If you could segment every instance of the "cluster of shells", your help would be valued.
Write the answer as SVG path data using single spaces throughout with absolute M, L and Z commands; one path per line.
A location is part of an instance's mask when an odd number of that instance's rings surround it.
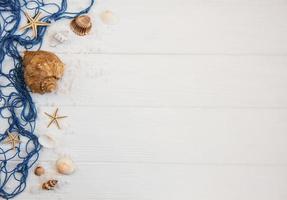
M 25 51 L 23 59 L 23 64 L 25 68 L 24 72 L 24 76 L 26 84 L 31 90 L 34 93 L 38 93 L 42 94 L 51 92 L 57 89 L 57 81 L 63 76 L 64 70 L 64 64 L 54 53 L 46 51 Z M 71 21 L 71 29 L 78 35 L 82 36 L 88 34 L 92 28 L 91 18 L 86 15 L 82 15 L 77 17 Z M 67 40 L 67 36 L 59 33 L 55 35 L 55 40 L 61 43 Z
M 82 15 L 73 19 L 70 24 L 71 30 L 76 34 L 80 36 L 82 36 L 86 35 L 90 32 L 92 28 L 92 24 L 91 19 L 88 15 Z M 52 37 L 50 42 L 50 46 L 52 47 L 56 47 L 60 44 L 67 42 L 69 39 L 69 31 L 59 31 L 61 32 L 56 32 Z M 101 13 L 99 17 L 104 24 L 111 25 L 115 24 L 119 21 L 117 17 L 113 12 L 109 10 L 106 10 Z
M 66 156 L 62 156 L 64 157 L 60 157 L 56 162 L 56 169 L 58 173 L 65 175 L 69 175 L 74 173 L 75 169 L 75 165 L 71 158 Z M 57 186 L 58 180 L 54 179 L 48 179 L 42 183 L 41 188 L 44 190 L 52 190 Z M 46 171 L 44 167 L 42 166 L 37 166 L 34 171 L 34 174 L 37 176 L 45 176 Z
M 53 52 L 41 51 L 26 51 L 23 57 L 24 75 L 25 83 L 30 89 L 33 93 L 41 93 L 39 94 L 49 93 L 57 89 L 58 80 L 62 78 L 64 71 L 64 64 Z M 90 17 L 86 15 L 82 15 L 77 17 L 71 21 L 71 28 L 76 34 L 81 36 L 85 35 L 89 33 L 92 27 L 92 25 Z M 60 157 L 56 162 L 56 166 L 57 172 L 64 175 L 69 175 L 75 172 L 75 166 L 73 161 L 68 157 Z M 51 137 L 47 135 L 43 135 L 39 138 L 39 142 L 43 147 L 50 148 L 55 148 L 55 140 Z M 52 190 L 58 185 L 58 180 L 54 179 L 45 180 L 40 187 L 44 190 Z M 45 176 L 46 170 L 41 166 L 37 166 L 34 171 L 35 175 L 40 176 Z M 67 41 L 67 36 L 59 33 L 54 36 L 55 40 L 60 43 Z M 58 44 L 56 42 L 55 46 Z
M 54 91 L 57 87 L 57 83 L 59 79 L 63 76 L 64 70 L 64 65 L 62 62 L 54 53 L 45 51 L 28 51 L 24 53 L 23 61 L 24 69 L 24 76 L 26 84 L 31 90 L 33 92 L 42 94 Z M 68 175 L 74 173 L 75 167 L 73 161 L 68 157 L 60 157 L 56 163 L 56 168 L 58 173 Z M 43 135 L 39 137 L 39 142 L 43 147 L 50 148 L 54 148 L 56 142 L 53 138 L 48 135 Z M 59 180 L 51 179 L 42 183 L 42 189 L 47 190 L 51 190 L 55 188 Z M 41 176 L 45 174 L 45 169 L 41 166 L 36 167 L 34 172 L 36 176 Z

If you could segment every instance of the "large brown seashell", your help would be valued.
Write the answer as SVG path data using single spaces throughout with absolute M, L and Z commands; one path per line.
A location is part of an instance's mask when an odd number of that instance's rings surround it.
M 86 15 L 82 15 L 77 17 L 71 21 L 71 28 L 75 34 L 76 33 L 78 35 L 83 36 L 89 33 L 92 27 L 91 19 L 90 17 Z
M 51 92 L 57 89 L 57 81 L 63 76 L 64 70 L 64 65 L 60 59 L 53 53 L 45 51 L 26 51 L 24 54 L 23 63 L 25 68 L 24 71 L 24 76 L 26 84 L 30 88 L 32 92 L 42 94 Z

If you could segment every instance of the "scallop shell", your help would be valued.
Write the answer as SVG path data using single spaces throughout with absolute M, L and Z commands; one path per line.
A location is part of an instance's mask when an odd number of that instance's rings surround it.
M 107 10 L 103 12 L 100 15 L 100 17 L 103 23 L 110 25 L 116 24 L 118 22 L 118 18 L 117 17 L 112 11 Z
M 71 21 L 71 29 L 74 30 L 72 31 L 78 35 L 83 36 L 89 33 L 92 27 L 91 18 L 88 16 L 86 15 L 82 15 L 77 17 Z
M 51 137 L 47 135 L 43 135 L 41 136 L 40 136 L 38 140 L 39 140 L 39 142 L 43 147 L 48 148 L 50 149 L 55 148 L 56 144 L 56 141 Z
M 63 76 L 64 70 L 64 65 L 60 59 L 53 53 L 45 51 L 25 51 L 23 59 L 23 64 L 25 68 L 24 73 L 25 82 L 32 92 L 42 94 L 51 92 L 56 90 L 58 80 Z
M 58 172 L 65 175 L 69 175 L 73 173 L 74 173 L 75 169 L 75 166 L 73 161 L 68 157 L 62 157 L 58 159 L 56 163 L 56 167 Z

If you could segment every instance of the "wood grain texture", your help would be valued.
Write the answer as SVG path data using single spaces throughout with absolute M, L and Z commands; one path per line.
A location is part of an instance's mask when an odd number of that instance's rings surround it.
M 124 163 L 120 164 L 98 163 L 80 163 L 81 167 L 72 179 L 66 184 L 64 188 L 58 191 L 43 192 L 33 195 L 25 194 L 19 199 L 23 200 L 50 199 L 57 199 L 61 200 L 70 199 L 85 199 L 90 200 L 94 199 L 115 200 L 132 200 L 137 199 L 141 200 L 152 199 L 163 199 L 172 200 L 177 199 L 188 200 L 192 198 L 199 200 L 214 199 L 232 199 L 236 200 L 249 199 L 260 199 L 264 200 L 277 199 L 284 199 L 287 197 L 286 193 L 287 181 L 286 167 L 270 166 L 234 166 L 200 165 L 195 166 L 187 165 L 129 164 Z
M 72 56 L 60 54 L 67 66 L 64 84 L 60 85 L 60 89 L 57 95 L 34 95 L 34 98 L 38 105 L 45 105 L 88 106 L 107 106 L 172 107 L 254 107 L 260 107 L 287 108 L 287 97 L 284 92 L 287 91 L 287 57 L 275 56 L 191 56 L 184 55 L 179 56 L 150 55 L 89 55 L 68 54 Z
M 100 108 L 90 107 L 62 107 L 61 112 L 71 117 L 62 122 L 65 128 L 56 135 L 65 143 L 65 152 L 72 155 L 75 160 L 83 162 L 95 162 L 130 163 L 205 164 L 209 164 L 270 165 L 287 165 L 287 147 L 286 143 L 287 119 L 286 109 L 221 109 L 159 108 Z M 53 110 L 43 107 L 40 112 L 39 126 L 47 124 L 48 119 L 43 115 L 42 110 Z M 44 160 L 51 159 L 50 153 L 47 149 L 42 155 Z M 55 132 L 51 128 L 49 132 Z
M 287 16 L 287 2 L 282 0 L 246 1 L 234 0 L 230 1 L 214 0 L 203 1 L 197 0 L 182 0 L 178 1 L 170 0 L 147 0 L 143 1 L 125 0 L 120 1 L 110 0 L 103 0 L 98 2 L 91 14 L 93 17 L 95 27 L 92 34 L 86 39 L 75 39 L 67 46 L 63 46 L 56 49 L 57 52 L 98 53 L 107 53 L 111 54 L 115 53 L 148 54 L 198 54 L 259 55 L 287 55 L 287 26 L 284 20 Z M 97 15 L 105 9 L 112 9 L 118 16 L 120 21 L 116 26 L 108 27 L 104 26 L 99 19 Z M 51 32 L 65 27 L 66 21 L 62 21 L 53 25 L 49 30 Z M 75 0 L 74 0 L 70 7 L 76 10 L 84 6 L 86 1 L 81 1 L 81 5 Z M 49 48 L 46 44 L 44 48 Z
M 77 171 L 73 176 L 59 178 L 63 182 L 69 182 L 58 190 L 36 194 L 30 192 L 32 187 L 39 185 L 39 179 L 31 174 L 26 192 L 17 198 L 21 200 L 46 199 L 151 200 L 231 200 L 287 200 L 287 194 L 287 94 L 287 28 L 286 19 L 287 2 L 283 0 L 151 0 L 140 1 L 130 0 L 99 0 L 91 13 L 94 25 L 92 34 L 82 38 L 72 35 L 69 42 L 56 48 L 49 47 L 49 40 L 54 32 L 68 28 L 69 21 L 57 22 L 50 27 L 42 49 L 56 52 L 66 64 L 67 68 L 65 76 L 57 93 L 43 96 L 33 95 L 39 113 L 36 134 L 52 134 L 60 140 L 57 150 L 46 150 L 42 152 L 39 163 L 52 169 L 59 153 L 71 155 L 77 163 Z M 51 112 L 56 107 L 60 107 L 60 112 L 70 116 L 62 123 L 63 129 L 59 131 L 54 128 L 46 129 L 47 119 L 42 112 Z M 110 9 L 116 13 L 120 20 L 116 26 L 103 25 L 97 15 L 106 9 Z M 70 0 L 70 9 L 75 10 L 83 8 L 88 1 Z

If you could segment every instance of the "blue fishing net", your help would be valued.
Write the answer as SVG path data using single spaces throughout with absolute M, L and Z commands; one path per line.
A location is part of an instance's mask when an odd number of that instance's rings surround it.
M 24 190 L 26 186 L 26 182 L 30 168 L 37 161 L 41 147 L 34 133 L 37 112 L 35 106 L 28 90 L 25 85 L 24 79 L 21 53 L 25 50 L 37 50 L 41 48 L 43 37 L 46 31 L 46 27 L 38 27 L 38 37 L 33 37 L 30 30 L 19 31 L 19 26 L 26 22 L 24 15 L 24 11 L 33 16 L 41 12 L 43 17 L 41 21 L 52 23 L 63 18 L 70 19 L 88 12 L 93 4 L 95 0 L 90 0 L 89 4 L 86 9 L 78 12 L 67 12 L 68 4 L 67 0 L 0 0 L 0 125 L 0 197 L 7 199 L 13 198 Z M 9 133 L 17 133 L 21 142 L 14 148 L 10 145 L 5 143 L 9 137 Z

